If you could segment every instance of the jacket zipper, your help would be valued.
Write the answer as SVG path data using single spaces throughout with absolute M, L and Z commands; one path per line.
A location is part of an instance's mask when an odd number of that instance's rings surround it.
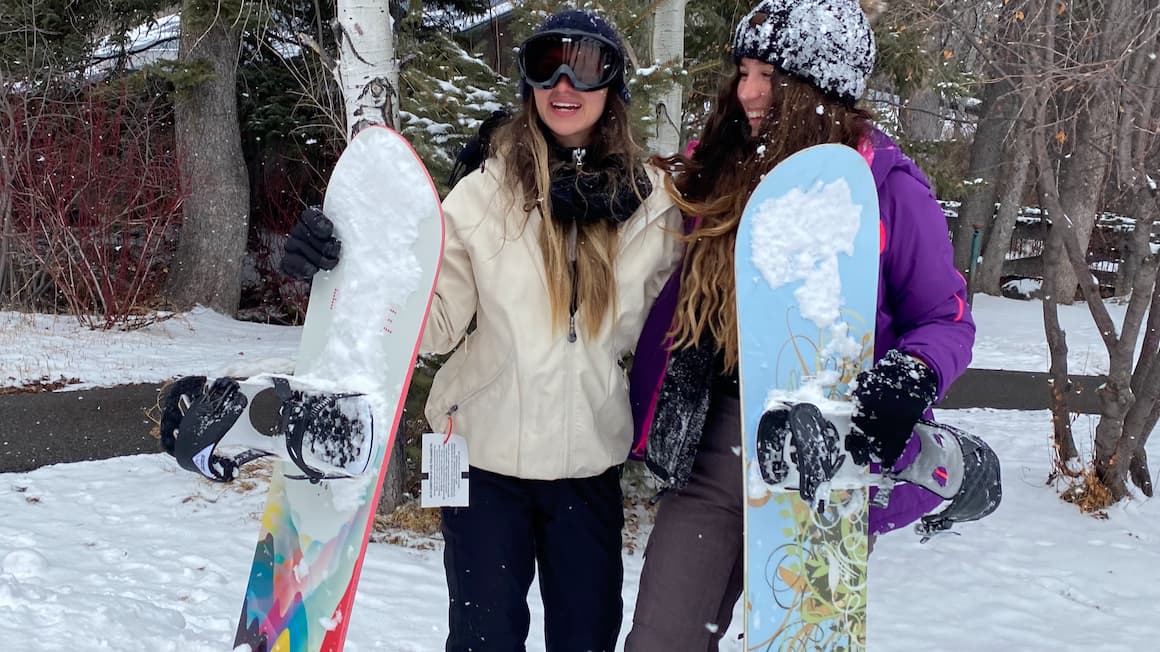
M 571 292 L 569 312 L 569 323 L 568 342 L 573 343 L 577 342 L 576 319 L 576 315 L 578 308 L 578 279 L 577 246 L 578 228 L 574 222 L 570 229 L 568 240 L 568 255 L 570 260 L 571 274 Z
M 578 308 L 578 265 L 577 261 L 578 237 L 578 227 L 574 221 L 569 231 L 568 250 L 571 269 L 571 294 L 569 312 L 569 324 L 568 343 L 575 343 L 578 338 L 576 328 L 576 315 Z M 571 439 L 574 383 L 574 362 L 576 347 L 568 347 L 567 354 L 567 367 L 565 371 L 566 384 L 565 395 L 563 464 L 565 468 L 570 468 Z M 586 150 L 578 147 L 573 153 L 573 159 L 579 174 L 583 166 Z

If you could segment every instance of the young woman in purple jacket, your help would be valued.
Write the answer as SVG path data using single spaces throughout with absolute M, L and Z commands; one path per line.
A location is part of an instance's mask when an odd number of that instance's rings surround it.
M 946 221 L 923 174 L 856 104 L 874 64 L 875 45 L 868 17 L 857 0 L 762 0 L 736 27 L 732 46 L 736 72 L 722 90 L 693 154 L 665 159 L 664 166 L 675 174 L 671 191 L 687 219 L 684 262 L 659 295 L 636 348 L 630 396 L 639 437 L 633 451 L 667 484 L 649 540 L 627 652 L 717 650 L 743 586 L 743 506 L 733 252 L 738 222 L 749 195 L 766 172 L 797 151 L 816 144 L 841 143 L 861 151 L 873 171 L 880 203 L 880 270 L 874 366 L 857 379 L 854 424 L 866 452 L 883 465 L 899 470 L 912 463 L 921 448 L 912 428 L 969 364 L 975 331 L 967 304 L 965 281 L 953 265 Z M 871 507 L 870 532 L 875 535 L 906 526 L 941 504 L 942 498 L 917 485 L 898 483 L 885 507 Z

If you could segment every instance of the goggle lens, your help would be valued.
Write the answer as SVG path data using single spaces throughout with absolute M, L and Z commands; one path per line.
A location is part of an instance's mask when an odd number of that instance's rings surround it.
M 561 75 L 567 75 L 575 88 L 580 91 L 596 90 L 613 83 L 623 66 L 621 56 L 616 47 L 606 41 L 589 36 L 573 35 L 545 34 L 530 38 L 521 48 L 519 60 L 522 75 L 529 84 L 538 88 L 551 88 L 558 82 Z

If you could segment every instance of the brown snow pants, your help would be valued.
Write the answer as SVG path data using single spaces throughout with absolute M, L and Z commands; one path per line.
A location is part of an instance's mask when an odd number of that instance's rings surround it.
M 648 540 L 632 627 L 626 641 L 625 652 L 715 652 L 730 623 L 733 610 L 743 588 L 743 472 L 741 458 L 740 409 L 738 399 L 714 395 L 690 481 L 683 489 L 666 494 L 660 501 L 657 516 Z

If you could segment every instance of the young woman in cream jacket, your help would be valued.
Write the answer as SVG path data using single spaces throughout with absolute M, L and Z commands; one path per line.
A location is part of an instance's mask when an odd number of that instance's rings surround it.
M 491 158 L 457 184 L 443 203 L 447 236 L 443 262 L 422 349 L 441 353 L 460 345 L 435 376 L 425 412 L 434 430 L 456 432 L 467 439 L 471 469 L 469 508 L 444 508 L 445 565 L 451 601 L 448 650 L 522 651 L 530 624 L 526 594 L 537 569 L 544 606 L 547 650 L 613 652 L 621 624 L 621 534 L 623 518 L 619 471 L 633 441 L 626 368 L 648 310 L 676 261 L 675 233 L 680 219 L 655 168 L 639 165 L 640 154 L 629 135 L 623 57 L 618 36 L 606 22 L 583 11 L 570 11 L 550 17 L 520 49 L 523 101 L 518 113 L 494 133 Z

